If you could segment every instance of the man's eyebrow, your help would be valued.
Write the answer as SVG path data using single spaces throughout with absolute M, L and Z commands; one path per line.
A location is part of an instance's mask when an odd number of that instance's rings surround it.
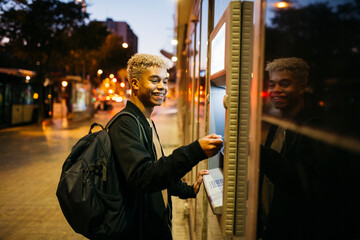
M 160 79 L 162 78 L 158 75 L 152 75 L 148 77 L 151 78 L 156 78 Z M 168 77 L 163 78 L 166 79 L 168 79 Z
M 287 81 L 291 81 L 291 79 L 283 78 L 285 79 L 281 79 L 276 82 Z M 276 80 L 270 79 L 268 80 L 273 82 Z
M 149 78 L 160 78 L 160 76 L 158 75 L 153 75 L 149 76 Z

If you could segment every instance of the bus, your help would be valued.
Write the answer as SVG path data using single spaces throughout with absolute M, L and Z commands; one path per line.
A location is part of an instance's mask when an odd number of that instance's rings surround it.
M 27 123 L 36 122 L 39 114 L 39 95 L 40 93 L 38 84 L 34 83 L 34 79 L 36 76 L 36 72 L 22 69 L 6 68 L 0 68 L 0 127 L 2 128 Z M 46 96 L 50 97 L 51 100 L 51 88 L 44 87 L 44 91 L 48 94 Z M 47 100 L 45 107 L 51 109 L 51 101 Z

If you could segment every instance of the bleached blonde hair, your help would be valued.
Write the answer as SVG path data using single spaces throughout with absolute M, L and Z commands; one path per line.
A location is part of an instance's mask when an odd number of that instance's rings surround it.
M 306 61 L 300 58 L 292 57 L 290 58 L 283 58 L 275 59 L 271 62 L 267 62 L 266 68 L 265 70 L 270 72 L 283 71 L 287 71 L 295 73 L 298 79 L 306 84 L 308 80 L 309 72 L 310 67 L 309 66 Z
M 140 54 L 138 53 L 134 55 L 129 59 L 127 67 L 128 79 L 130 81 L 134 78 L 140 80 L 142 75 L 147 68 L 152 67 L 158 67 L 168 69 L 171 67 L 170 61 L 160 56 L 148 54 Z

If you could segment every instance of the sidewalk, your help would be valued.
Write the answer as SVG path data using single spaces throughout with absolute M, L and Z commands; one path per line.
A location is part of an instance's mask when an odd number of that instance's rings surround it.
M 33 240 L 37 239 L 56 240 L 75 240 L 86 239 L 73 231 L 66 221 L 61 211 L 55 194 L 63 163 L 69 153 L 72 146 L 83 136 L 87 133 L 92 122 L 106 123 L 120 108 L 116 108 L 108 112 L 100 111 L 91 121 L 75 122 L 63 118 L 45 122 L 41 125 L 29 125 L 0 130 L 0 233 L 0 239 L 9 240 L 17 240 L 22 239 Z M 176 111 L 171 103 L 166 103 L 164 107 L 156 108 L 153 118 L 158 130 L 166 154 L 170 153 L 179 143 L 177 126 Z M 173 232 L 174 240 L 185 240 L 189 239 L 187 219 L 184 218 L 184 205 L 186 201 L 173 197 Z

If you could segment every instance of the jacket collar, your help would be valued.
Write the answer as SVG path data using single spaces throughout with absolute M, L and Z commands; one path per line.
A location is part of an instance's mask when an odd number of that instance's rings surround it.
M 152 131 L 150 125 L 145 116 L 137 106 L 129 100 L 128 100 L 125 107 L 124 111 L 127 111 L 133 114 L 137 117 L 144 129 L 148 137 L 151 141 L 152 143 Z
M 122 111 L 127 111 L 133 114 L 137 117 L 141 124 L 144 128 L 146 134 L 149 140 L 150 150 L 152 157 L 152 158 L 154 162 L 157 158 L 156 159 L 156 154 L 153 148 L 153 136 L 151 127 L 145 116 L 137 106 L 129 100 L 128 99 L 125 109 Z
M 124 110 L 128 111 L 134 114 L 139 120 L 142 125 L 150 128 L 150 126 L 145 116 L 137 106 L 129 100 L 128 100 L 126 104 L 126 106 Z

